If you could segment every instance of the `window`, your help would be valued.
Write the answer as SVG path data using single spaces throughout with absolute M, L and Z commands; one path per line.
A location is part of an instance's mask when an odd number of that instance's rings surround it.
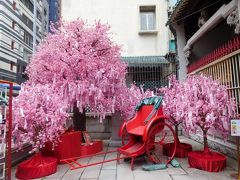
M 156 23 L 155 10 L 155 6 L 141 6 L 140 9 L 140 30 L 143 31 L 151 31 L 156 30 Z
M 10 70 L 12 71 L 14 67 L 14 62 L 11 62 L 10 65 Z
M 21 1 L 33 14 L 33 7 L 34 7 L 32 2 L 29 0 L 21 0 Z
M 30 62 L 31 54 L 31 53 L 24 48 L 23 51 L 23 60 L 28 63 Z
M 20 54 L 22 51 L 22 46 L 19 42 L 18 47 L 18 53 Z
M 44 7 L 44 16 L 47 16 L 47 11 Z
M 17 2 L 13 1 L 13 5 L 12 5 L 14 10 L 16 10 L 16 3 Z
M 42 34 L 41 30 L 37 25 L 36 27 L 36 31 L 39 36 L 43 35 Z
M 24 14 L 22 14 L 22 19 L 25 24 L 32 30 L 33 30 L 33 22 Z
M 28 32 L 24 30 L 24 41 L 28 46 L 33 47 L 33 38 Z
M 11 42 L 11 49 L 14 50 L 14 43 L 16 42 L 12 41 Z
M 37 10 L 37 18 L 40 22 L 42 19 L 42 18 L 41 14 L 39 10 Z

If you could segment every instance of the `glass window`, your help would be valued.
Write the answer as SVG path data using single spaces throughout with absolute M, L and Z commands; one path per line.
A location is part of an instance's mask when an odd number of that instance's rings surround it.
M 23 51 L 23 59 L 24 61 L 29 63 L 31 57 L 31 53 L 24 48 Z
M 33 7 L 34 7 L 32 2 L 29 0 L 20 0 L 33 14 Z
M 13 70 L 15 64 L 16 63 L 12 62 L 10 64 L 10 70 Z
M 24 41 L 28 46 L 33 47 L 33 39 L 32 35 L 31 35 L 26 31 L 24 31 Z
M 144 7 L 140 7 L 140 29 L 141 31 L 156 30 L 156 25 L 155 10 L 155 6 L 142 6 Z
M 22 14 L 22 19 L 25 24 L 32 30 L 33 30 L 33 22 L 24 14 Z
M 42 17 L 40 12 L 39 11 L 38 9 L 37 11 L 37 18 L 40 22 L 42 19 Z
M 44 7 L 44 16 L 48 15 L 47 14 L 47 11 Z

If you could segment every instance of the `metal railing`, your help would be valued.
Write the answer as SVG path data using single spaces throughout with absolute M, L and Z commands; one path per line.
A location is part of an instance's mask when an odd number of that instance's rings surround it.
M 195 73 L 202 73 L 206 75 L 210 76 L 215 80 L 219 80 L 222 85 L 226 85 L 228 88 L 230 97 L 234 97 L 237 104 L 237 112 L 239 115 L 240 111 L 240 49 L 226 56 L 219 59 L 200 69 L 195 71 Z
M 217 48 L 210 53 L 197 60 L 197 61 L 192 63 L 188 65 L 187 69 L 188 73 L 191 73 L 202 67 L 203 67 L 209 64 L 209 63 L 213 63 L 219 59 L 232 53 L 240 49 L 240 36 L 236 36 L 218 48 Z

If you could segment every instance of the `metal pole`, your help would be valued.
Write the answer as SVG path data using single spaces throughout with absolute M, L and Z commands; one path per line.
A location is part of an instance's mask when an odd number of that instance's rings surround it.
M 238 0 L 238 17 L 240 20 L 240 1 Z
M 8 132 L 7 147 L 8 147 L 7 152 L 7 169 L 8 167 L 7 174 L 8 178 L 6 179 L 11 180 L 11 148 L 12 132 L 12 100 L 13 88 L 13 84 L 11 83 L 8 84 L 10 85 L 9 92 L 9 110 L 8 127 Z
M 34 0 L 34 15 L 33 30 L 33 55 L 35 53 L 36 49 L 36 24 L 37 18 L 36 20 L 37 10 L 37 5 L 36 0 Z
M 240 180 L 240 154 L 239 149 L 240 141 L 239 143 L 240 139 L 240 138 L 238 135 L 237 140 L 237 151 L 238 165 L 238 180 Z

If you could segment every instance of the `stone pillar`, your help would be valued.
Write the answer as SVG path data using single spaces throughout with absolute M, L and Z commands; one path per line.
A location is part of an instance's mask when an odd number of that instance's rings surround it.
M 187 73 L 187 66 L 188 62 L 186 58 L 183 50 L 186 44 L 185 35 L 184 27 L 183 24 L 179 24 L 175 23 L 174 25 L 173 23 L 173 27 L 176 31 L 177 43 L 177 49 L 178 57 L 177 57 L 179 61 L 179 68 L 178 72 L 179 78 L 180 81 L 184 81 L 186 79 Z
M 100 121 L 98 117 L 94 117 L 93 115 L 89 114 L 87 114 L 86 121 L 86 129 L 92 139 L 101 139 L 101 140 L 105 139 L 109 139 L 111 136 L 111 116 L 109 115 L 107 115 L 105 119 L 101 122 Z
M 112 122 L 111 131 L 111 136 L 109 146 L 116 147 L 120 147 L 122 145 L 121 140 L 122 139 L 118 136 L 119 130 L 124 120 L 123 116 L 122 118 L 119 112 L 117 112 L 112 115 L 112 119 L 111 124 Z

